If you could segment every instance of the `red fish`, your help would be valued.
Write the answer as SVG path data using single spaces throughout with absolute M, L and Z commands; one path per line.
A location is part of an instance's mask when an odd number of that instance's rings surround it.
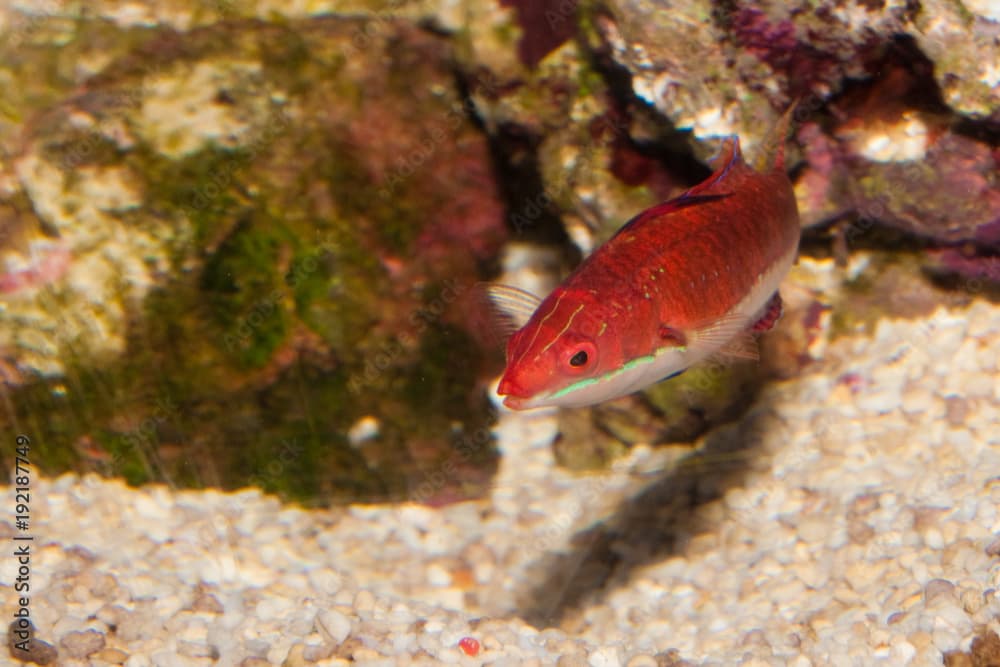
M 544 301 L 516 287 L 490 286 L 491 299 L 517 329 L 507 342 L 507 366 L 497 389 L 507 407 L 517 409 L 547 406 L 584 406 L 623 396 L 678 374 L 704 358 L 736 346 L 751 332 L 769 329 L 781 314 L 778 286 L 796 259 L 801 227 L 792 186 L 784 170 L 783 144 L 790 111 L 779 125 L 779 141 L 771 167 L 756 171 L 743 161 L 737 136 L 726 139 L 718 169 L 706 180 L 676 198 L 646 210 L 627 222 L 612 238 L 594 252 Z

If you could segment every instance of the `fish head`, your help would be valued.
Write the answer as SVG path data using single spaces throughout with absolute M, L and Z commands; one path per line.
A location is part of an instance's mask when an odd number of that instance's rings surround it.
M 511 322 L 517 324 L 506 345 L 507 364 L 497 389 L 506 407 L 516 410 L 549 406 L 582 407 L 625 396 L 664 378 L 679 374 L 691 364 L 693 358 L 684 333 L 678 329 L 647 324 L 648 314 L 642 315 L 638 309 L 627 309 L 589 289 L 559 287 L 543 301 L 517 288 L 500 286 L 491 289 L 491 297 L 498 308 L 509 314 Z
M 606 373 L 615 351 L 606 343 L 602 346 L 599 341 L 611 341 L 611 336 L 601 337 L 607 325 L 601 304 L 587 298 L 575 298 L 567 292 L 556 292 L 543 302 L 525 325 L 511 335 L 507 345 L 507 365 L 498 387 L 498 393 L 504 397 L 504 404 L 513 410 L 547 406 L 570 406 L 581 405 L 574 391 Z

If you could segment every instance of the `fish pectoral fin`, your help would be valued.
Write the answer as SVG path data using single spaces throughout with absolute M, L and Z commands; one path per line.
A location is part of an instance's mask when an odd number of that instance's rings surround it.
M 496 315 L 494 324 L 503 334 L 508 335 L 521 328 L 526 324 L 537 309 L 542 300 L 533 294 L 522 289 L 505 285 L 489 284 L 485 289 Z
M 714 353 L 720 350 L 728 344 L 739 334 L 746 330 L 745 318 L 735 314 L 730 314 L 695 328 L 688 333 L 688 346 L 696 352 L 699 357 Z
M 658 329 L 658 336 L 665 346 L 674 347 L 684 347 L 687 343 L 687 339 L 684 333 L 678 329 L 665 324 L 661 324 Z
M 744 331 L 736 334 L 732 340 L 721 348 L 715 355 L 721 358 L 728 360 L 742 360 L 759 361 L 759 352 L 756 340 L 752 334 L 748 331 Z
M 691 347 L 697 357 L 702 357 L 724 361 L 743 360 L 758 360 L 759 356 L 756 342 L 751 333 L 746 329 L 745 318 L 735 315 L 728 315 L 698 330 L 689 337 Z

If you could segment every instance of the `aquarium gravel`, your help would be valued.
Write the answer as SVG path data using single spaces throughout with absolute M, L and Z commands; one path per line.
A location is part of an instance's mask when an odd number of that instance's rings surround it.
M 978 301 L 965 310 L 939 310 L 925 320 L 882 320 L 872 336 L 844 336 L 831 343 L 821 364 L 806 376 L 768 386 L 740 422 L 708 433 L 691 456 L 681 447 L 636 447 L 605 474 L 574 475 L 555 467 L 549 444 L 555 433 L 554 413 L 503 414 L 497 428 L 504 459 L 490 497 L 435 508 L 415 503 L 308 510 L 283 504 L 258 492 L 174 491 L 164 487 L 133 488 L 93 476 L 34 480 L 30 608 L 40 653 L 62 665 L 378 665 L 445 664 L 640 666 L 691 664 L 734 665 L 934 665 L 949 651 L 967 651 L 976 636 L 1000 629 L 1000 379 L 996 341 L 1000 333 L 1000 307 Z M 4 616 L 14 613 L 16 562 L 8 556 L 0 560 Z M 432 474 L 414 493 L 432 494 L 443 478 Z M 16 529 L 5 520 L 0 527 L 8 546 Z M 685 503 L 671 495 L 672 485 L 683 489 Z

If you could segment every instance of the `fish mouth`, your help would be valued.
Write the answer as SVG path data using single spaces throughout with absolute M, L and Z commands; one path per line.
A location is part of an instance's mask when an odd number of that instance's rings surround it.
M 537 408 L 547 407 L 546 398 L 537 396 L 526 397 L 514 396 L 506 396 L 503 400 L 503 405 L 509 409 L 519 411 Z
M 519 411 L 547 407 L 551 405 L 548 395 L 505 395 L 499 392 L 497 393 L 503 397 L 502 403 L 505 407 L 511 410 Z
M 520 397 L 512 396 L 506 396 L 503 400 L 503 405 L 508 408 L 514 410 L 520 410 L 525 408 L 526 399 Z
M 503 398 L 503 405 L 508 408 L 514 410 L 522 410 L 532 407 L 532 397 L 526 396 L 519 386 L 514 383 L 511 379 L 503 376 L 497 388 L 497 394 Z

